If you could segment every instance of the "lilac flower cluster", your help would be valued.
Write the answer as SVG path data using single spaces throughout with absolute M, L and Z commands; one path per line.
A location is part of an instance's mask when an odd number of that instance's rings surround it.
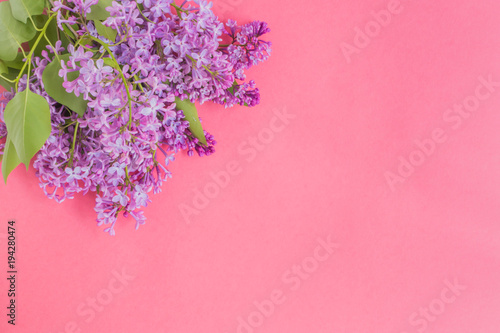
M 44 50 L 41 57 L 34 57 L 29 89 L 44 97 L 50 105 L 52 128 L 50 137 L 36 156 L 34 166 L 42 188 L 47 196 L 59 202 L 73 198 L 76 193 L 96 192 L 97 222 L 111 235 L 115 234 L 114 226 L 120 213 L 135 218 L 137 228 L 146 221 L 142 209 L 150 203 L 149 192 L 159 193 L 162 185 L 171 175 L 167 167 L 177 153 L 184 150 L 191 156 L 196 152 L 200 156 L 214 154 L 215 138 L 204 130 L 206 144 L 193 133 L 183 111 L 176 108 L 175 99 L 201 103 L 210 101 L 230 107 L 236 104 L 254 106 L 259 103 L 260 95 L 254 81 L 245 82 L 245 71 L 269 57 L 271 44 L 260 38 L 270 31 L 266 23 L 257 21 L 241 26 L 230 20 L 225 27 L 211 11 L 212 4 L 202 0 L 186 1 L 180 6 L 169 0 L 112 1 L 112 6 L 106 8 L 110 15 L 101 24 L 118 32 L 115 40 L 110 40 L 98 34 L 95 21 L 86 18 L 99 0 L 64 0 L 54 2 L 53 12 L 57 14 L 57 22 L 60 29 L 72 29 L 74 40 L 65 48 L 60 41 Z M 58 103 L 45 92 L 42 77 L 45 67 L 53 61 L 61 61 L 60 77 L 64 79 L 63 88 L 69 93 L 82 97 L 89 105 L 82 117 Z M 8 92 L 0 102 L 0 141 L 7 135 L 3 117 L 4 102 L 13 96 Z M 27 79 L 23 76 L 18 89 L 25 89 Z M 69 61 L 58 59 L 63 53 L 69 53 Z M 76 72 L 77 78 L 70 79 Z
M 132 73 L 141 73 L 142 81 L 150 84 L 152 80 L 164 83 L 165 93 L 170 93 L 181 98 L 200 102 L 213 101 L 230 107 L 236 104 L 253 106 L 259 104 L 260 94 L 253 81 L 237 83 L 245 80 L 244 71 L 269 57 L 271 44 L 259 38 L 270 31 L 266 23 L 256 21 L 241 27 L 231 20 L 227 23 L 228 31 L 210 9 L 212 5 L 203 0 L 194 0 L 195 6 L 189 4 L 185 7 L 179 7 L 171 0 L 154 1 L 150 0 L 138 0 L 144 8 L 141 12 L 134 1 L 113 2 L 112 16 L 103 23 L 118 30 L 121 37 L 130 36 L 125 43 L 118 44 L 113 50 L 120 64 L 130 64 Z M 226 45 L 219 44 L 223 38 L 230 39 L 230 43 Z M 124 19 L 133 17 L 124 26 Z

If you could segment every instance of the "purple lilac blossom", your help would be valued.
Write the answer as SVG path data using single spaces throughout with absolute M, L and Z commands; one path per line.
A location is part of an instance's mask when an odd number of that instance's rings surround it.
M 30 89 L 45 98 L 50 106 L 52 129 L 50 137 L 35 157 L 34 166 L 41 187 L 47 196 L 59 202 L 73 198 L 76 193 L 96 192 L 97 226 L 105 225 L 105 231 L 114 236 L 118 214 L 133 216 L 137 228 L 146 222 L 142 209 L 150 202 L 150 192 L 159 193 L 162 185 L 172 175 L 166 167 L 181 150 L 192 156 L 195 152 L 200 156 L 214 154 L 215 137 L 205 131 L 206 145 L 202 144 L 190 131 L 182 111 L 176 110 L 175 97 L 201 103 L 210 101 L 230 107 L 236 104 L 254 106 L 260 102 L 260 95 L 254 81 L 245 82 L 245 71 L 268 58 L 271 52 L 271 43 L 261 40 L 262 36 L 270 31 L 266 23 L 257 21 L 241 26 L 231 20 L 224 26 L 211 10 L 212 4 L 202 0 L 186 1 L 179 7 L 171 0 L 114 1 L 107 9 L 110 15 L 103 24 L 116 30 L 118 34 L 115 41 L 110 41 L 98 35 L 93 22 L 85 18 L 99 0 L 54 1 L 53 11 L 57 13 L 57 26 L 62 30 L 64 24 L 76 25 L 77 38 L 87 34 L 109 45 L 112 56 L 98 44 L 62 47 L 60 42 L 33 59 L 35 69 L 30 78 Z M 79 116 L 54 100 L 45 92 L 42 80 L 42 73 L 47 64 L 57 59 L 56 54 L 70 53 L 68 62 L 62 61 L 59 75 L 64 79 L 63 88 L 68 92 L 84 98 L 89 104 L 84 116 Z M 2 154 L 7 133 L 3 118 L 4 104 L 14 96 L 9 92 L 0 97 L 0 154 Z M 19 92 L 26 88 L 26 75 L 20 82 Z M 75 71 L 80 75 L 70 82 L 67 75 Z M 119 66 L 111 66 L 115 58 Z M 221 44 L 224 39 L 230 43 Z

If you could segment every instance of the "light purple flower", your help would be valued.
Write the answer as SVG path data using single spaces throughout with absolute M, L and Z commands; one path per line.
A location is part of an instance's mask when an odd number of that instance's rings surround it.
M 122 206 L 125 207 L 127 204 L 129 200 L 129 198 L 125 193 L 118 189 L 117 188 L 116 193 L 112 200 L 114 203 L 118 203 Z

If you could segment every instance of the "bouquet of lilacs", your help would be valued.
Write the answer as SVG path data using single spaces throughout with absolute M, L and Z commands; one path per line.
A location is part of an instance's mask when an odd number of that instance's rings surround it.
M 162 183 L 172 176 L 167 167 L 177 153 L 185 150 L 190 157 L 196 152 L 199 156 L 212 155 L 216 141 L 213 136 L 203 129 L 194 103 L 210 101 L 230 107 L 234 105 L 256 106 L 260 97 L 254 81 L 246 81 L 245 70 L 269 58 L 271 43 L 260 38 L 270 31 L 266 23 L 257 21 L 240 26 L 232 19 L 223 25 L 210 9 L 212 4 L 202 0 L 184 1 L 181 5 L 169 0 L 112 1 L 108 0 L 12 0 L 0 3 L 0 83 L 6 90 L 0 100 L 0 152 L 3 158 L 2 173 L 5 181 L 12 170 L 22 163 L 28 167 L 31 159 L 41 186 L 47 196 L 59 202 L 73 198 L 75 193 L 96 192 L 97 226 L 106 225 L 104 230 L 113 236 L 118 215 L 133 216 L 137 228 L 146 222 L 142 209 L 150 202 L 149 194 L 160 192 Z

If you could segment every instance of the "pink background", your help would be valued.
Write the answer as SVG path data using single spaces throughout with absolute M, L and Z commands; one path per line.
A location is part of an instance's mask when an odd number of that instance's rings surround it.
M 178 157 L 171 169 L 174 176 L 146 210 L 149 223 L 135 232 L 132 220 L 122 220 L 113 239 L 96 226 L 91 195 L 59 204 L 44 197 L 32 170 L 16 169 L 7 186 L 0 184 L 0 331 L 53 333 L 70 332 L 180 332 L 260 333 L 273 332 L 338 333 L 366 332 L 411 333 L 415 332 L 500 333 L 500 87 L 496 87 L 468 118 L 457 118 L 446 110 L 475 96 L 480 76 L 500 81 L 500 2 L 496 0 L 468 1 L 404 1 L 386 27 L 371 32 L 372 37 L 347 61 L 341 50 L 342 42 L 353 45 L 357 27 L 376 29 L 371 12 L 387 8 L 390 0 L 312 1 L 217 0 L 217 11 L 223 18 L 235 18 L 241 23 L 256 19 L 268 21 L 273 31 L 268 38 L 274 43 L 272 59 L 248 73 L 262 89 L 262 103 L 254 109 L 240 108 L 228 110 L 208 104 L 200 108 L 206 128 L 218 138 L 217 154 L 208 158 Z M 16 219 L 18 276 L 17 327 L 6 325 L 6 232 L 8 219 Z M 180 208 L 194 207 L 195 190 L 216 190 L 211 175 L 232 166 L 234 160 L 240 173 L 231 175 L 229 183 L 186 219 Z M 419 161 L 412 174 L 391 188 L 386 179 L 387 172 L 397 173 L 401 158 Z M 426 141 L 439 131 L 446 137 L 423 161 L 415 140 Z M 249 150 L 249 138 L 260 134 L 265 142 L 254 155 Z M 339 246 L 330 254 L 317 246 L 329 236 Z M 275 110 L 296 116 L 285 126 L 275 120 Z M 123 270 L 129 278 L 121 282 L 115 278 Z M 297 264 L 310 273 L 297 272 Z M 484 95 L 488 90 L 484 87 L 478 89 Z

